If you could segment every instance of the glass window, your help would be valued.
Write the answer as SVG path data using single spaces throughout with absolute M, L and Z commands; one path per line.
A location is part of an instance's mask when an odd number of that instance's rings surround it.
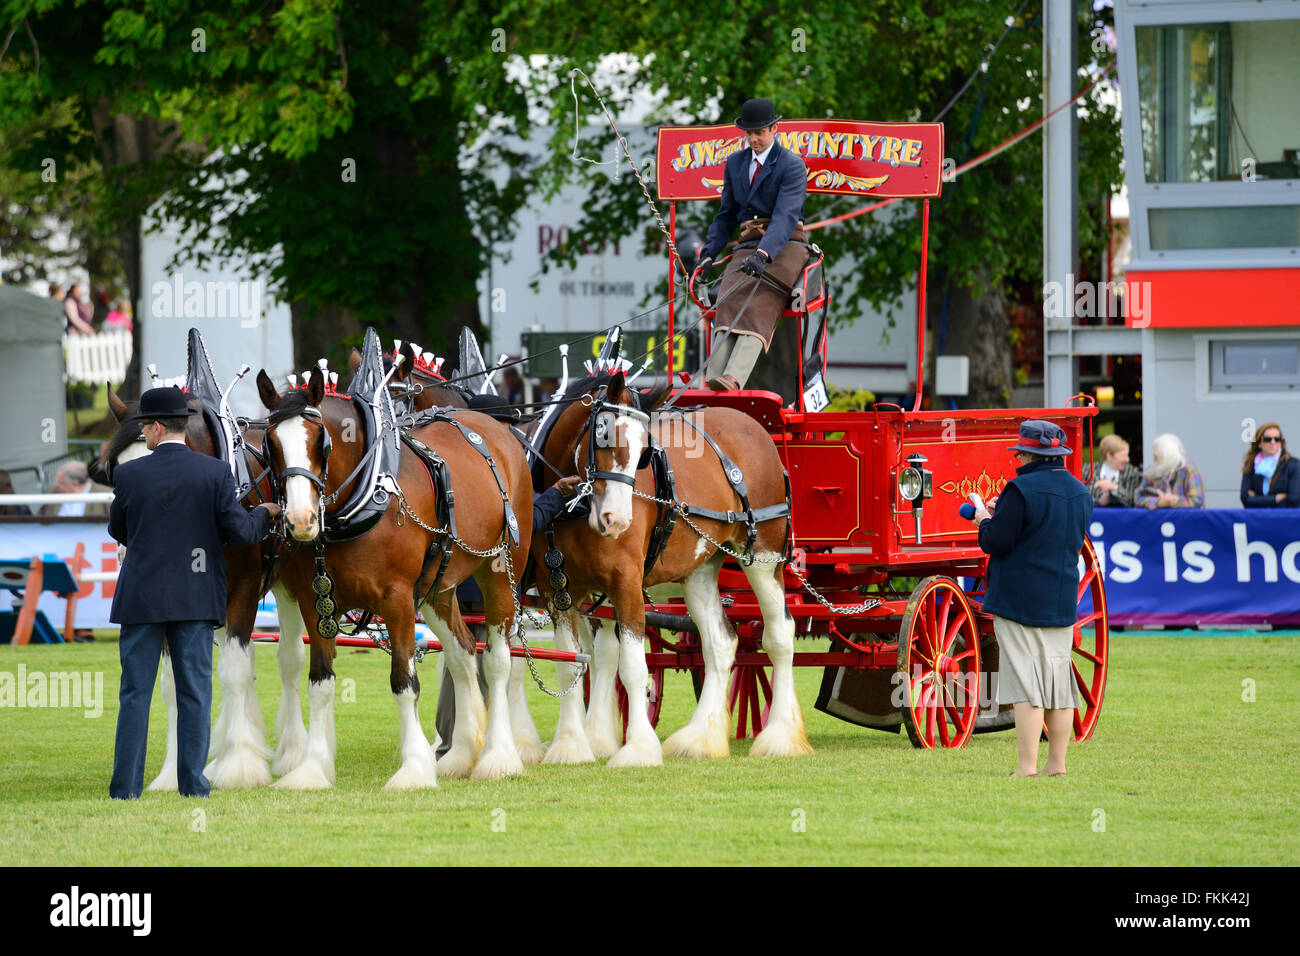
M 1180 183 L 1251 179 L 1300 179 L 1300 57 L 1300 19 L 1136 27 L 1140 127 L 1146 180 L 1152 183 Z
M 1247 390 L 1275 390 L 1300 388 L 1300 339 L 1276 340 L 1222 340 L 1210 342 L 1210 387 L 1212 391 Z
M 1300 205 L 1153 208 L 1148 210 L 1150 245 L 1152 251 L 1211 249 L 1300 247 Z

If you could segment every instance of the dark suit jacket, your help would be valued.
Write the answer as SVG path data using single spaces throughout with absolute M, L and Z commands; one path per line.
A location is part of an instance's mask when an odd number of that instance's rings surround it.
M 807 185 L 807 170 L 801 158 L 783 147 L 778 140 L 774 142 L 767 161 L 759 171 L 751 190 L 749 172 L 753 158 L 753 150 L 746 148 L 729 157 L 724 168 L 724 181 L 720 209 L 709 230 L 702 256 L 714 258 L 720 253 L 741 220 L 764 218 L 772 220 L 758 246 L 774 260 L 785 246 L 802 217 Z
M 1253 473 L 1243 474 L 1240 496 L 1244 508 L 1300 508 L 1300 459 L 1289 457 L 1280 463 L 1270 481 L 1267 496 L 1263 492 L 1263 476 Z M 1276 494 L 1286 493 L 1287 497 L 1280 502 L 1276 501 Z M 1248 496 L 1247 491 L 1255 491 L 1255 496 Z
M 265 536 L 270 519 L 266 509 L 245 510 L 235 499 L 236 485 L 227 465 L 177 443 L 160 444 L 152 455 L 123 464 L 114 471 L 116 496 L 110 510 L 108 529 L 111 536 L 128 549 L 115 590 L 110 620 L 122 624 L 207 620 L 224 625 L 226 609 L 226 569 L 223 544 L 250 545 Z

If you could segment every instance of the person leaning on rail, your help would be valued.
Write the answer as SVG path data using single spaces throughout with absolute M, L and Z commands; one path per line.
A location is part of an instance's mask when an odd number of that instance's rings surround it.
M 739 223 L 740 231 L 735 253 L 722 276 L 706 378 L 708 388 L 730 390 L 743 388 L 760 355 L 768 349 L 795 282 L 808 258 L 808 238 L 802 222 L 808 172 L 800 156 L 775 142 L 778 116 L 770 99 L 746 100 L 735 125 L 745 132 L 749 147 L 730 156 L 725 165 L 720 208 L 710 228 L 693 279 L 701 283 Z
M 1083 481 L 1089 488 L 1095 505 L 1103 507 L 1134 507 L 1136 493 L 1142 481 L 1141 472 L 1129 462 L 1129 444 L 1117 435 L 1111 434 L 1103 437 L 1098 447 L 1103 460 L 1094 467 L 1092 463 L 1085 464 L 1083 471 Z
M 1162 434 L 1153 441 L 1153 461 L 1136 496 L 1136 505 L 1151 510 L 1158 508 L 1191 508 L 1202 509 L 1206 506 L 1203 480 L 1199 469 L 1187 459 L 1183 443 L 1174 434 Z
M 1066 752 L 1073 732 L 1072 719 L 1079 702 L 1070 658 L 1078 603 L 1078 558 L 1094 505 L 1089 490 L 1064 467 L 1064 457 L 1070 453 L 1062 428 L 1050 422 L 1030 419 L 1021 424 L 1018 443 L 1010 448 L 1020 461 L 1016 476 L 997 499 L 994 514 L 979 508 L 974 515 L 980 548 L 989 556 L 984 611 L 992 614 L 1000 661 L 997 696 L 999 704 L 1014 704 L 1018 765 L 1012 776 L 1036 777 L 1039 743 L 1045 719 L 1050 745 L 1043 775 L 1064 776 Z
M 1240 496 L 1244 508 L 1300 508 L 1300 461 L 1289 455 L 1280 425 L 1270 422 L 1257 429 L 1252 444 L 1243 461 L 1241 491 Z

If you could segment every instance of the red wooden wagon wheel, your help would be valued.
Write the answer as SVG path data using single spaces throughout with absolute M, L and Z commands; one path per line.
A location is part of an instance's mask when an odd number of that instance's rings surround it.
M 757 735 L 766 725 L 770 712 L 773 693 L 772 689 L 771 666 L 765 665 L 735 664 L 732 669 L 729 683 L 727 700 L 729 713 L 734 717 L 736 725 L 735 739 L 740 740 Z M 742 639 L 739 643 L 738 653 L 757 650 L 756 646 L 747 646 L 748 642 Z
M 1078 592 L 1078 601 L 1082 605 L 1085 594 L 1091 597 L 1091 609 L 1087 614 L 1079 613 L 1074 627 L 1071 663 L 1074 677 L 1081 701 L 1073 719 L 1074 739 L 1080 741 L 1089 739 L 1095 730 L 1099 717 L 1105 689 L 1108 657 L 1108 618 L 1104 589 L 1104 581 L 1099 560 L 1090 540 L 1085 538 L 1082 553 L 1083 569 Z M 1084 632 L 1090 625 L 1092 629 L 1091 634 Z
M 978 696 L 980 665 L 978 630 L 973 611 L 963 591 L 951 577 L 933 576 L 920 581 L 909 600 L 900 626 L 898 668 L 900 686 L 907 688 L 902 705 L 903 724 L 914 746 L 926 749 L 963 747 L 973 732 L 979 708 Z

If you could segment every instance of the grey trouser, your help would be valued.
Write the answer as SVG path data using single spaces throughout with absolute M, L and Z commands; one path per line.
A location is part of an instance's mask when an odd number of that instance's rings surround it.
M 733 333 L 723 330 L 713 332 L 711 352 L 707 366 L 706 381 L 714 379 L 725 374 L 734 378 L 740 387 L 744 387 L 758 360 L 763 351 L 763 340 L 754 335 Z

